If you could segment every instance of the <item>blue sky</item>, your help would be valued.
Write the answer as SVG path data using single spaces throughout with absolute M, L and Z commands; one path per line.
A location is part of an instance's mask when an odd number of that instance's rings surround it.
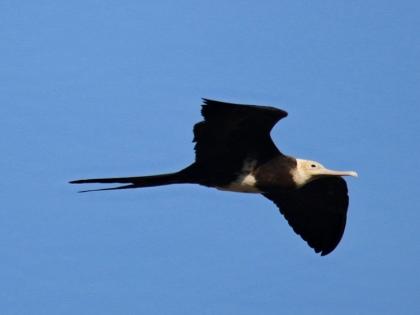
M 204 1 L 4 1 L 0 2 L 0 86 L 2 205 L 0 212 L 0 313 L 9 315 L 38 314 L 394 314 L 413 314 L 420 309 L 419 175 L 419 82 L 420 76 L 419 1 Z M 272 203 L 257 195 L 227 193 L 191 185 L 77 195 L 77 189 L 66 181 L 83 177 L 144 175 L 181 169 L 193 160 L 192 125 L 200 119 L 200 97 L 238 102 L 274 105 L 288 111 L 290 116 L 276 126 L 271 135 L 284 153 L 317 160 L 334 169 L 357 169 L 360 178 L 348 180 L 351 201 L 346 232 L 340 246 L 328 257 L 318 257 L 294 234 Z

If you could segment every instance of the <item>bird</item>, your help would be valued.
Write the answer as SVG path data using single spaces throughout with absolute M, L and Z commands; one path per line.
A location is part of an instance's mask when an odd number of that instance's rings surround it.
M 71 184 L 116 183 L 125 184 L 120 186 L 79 191 L 83 192 L 128 189 L 177 184 L 195 184 L 226 191 L 259 194 L 271 201 L 276 205 L 291 227 L 316 253 L 322 256 L 330 254 L 337 246 L 341 240 L 345 229 L 349 200 L 347 184 L 342 176 L 359 176 L 355 171 L 337 171 L 328 169 L 318 162 L 293 157 L 282 153 L 273 142 L 270 133 L 275 124 L 289 114 L 284 110 L 269 106 L 237 104 L 203 98 L 201 110 L 203 120 L 193 126 L 195 159 L 193 163 L 177 172 L 145 176 L 82 179 L 70 181 Z

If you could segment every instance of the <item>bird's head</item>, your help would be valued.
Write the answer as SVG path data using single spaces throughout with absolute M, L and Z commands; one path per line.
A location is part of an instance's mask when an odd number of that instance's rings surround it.
M 339 171 L 327 169 L 323 165 L 318 162 L 310 160 L 296 159 L 297 164 L 295 169 L 292 171 L 292 175 L 295 182 L 298 187 L 300 187 L 315 179 L 322 177 L 331 176 L 351 176 L 356 177 L 359 175 L 354 171 Z

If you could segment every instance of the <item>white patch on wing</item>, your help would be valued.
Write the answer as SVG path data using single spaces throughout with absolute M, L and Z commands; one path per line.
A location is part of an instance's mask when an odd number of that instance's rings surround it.
M 252 172 L 256 164 L 256 160 L 246 160 L 243 166 L 240 174 L 236 180 L 225 186 L 221 187 L 215 187 L 220 190 L 237 192 L 252 193 L 261 193 L 261 191 L 255 186 L 256 180 Z

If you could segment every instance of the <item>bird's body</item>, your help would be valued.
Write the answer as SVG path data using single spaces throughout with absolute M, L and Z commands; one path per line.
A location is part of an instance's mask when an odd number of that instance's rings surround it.
M 275 187 L 280 190 L 288 190 L 297 188 L 296 184 L 293 179 L 289 174 L 296 166 L 296 161 L 289 157 L 285 156 L 277 156 L 267 161 L 261 163 L 257 160 L 245 160 L 237 178 L 225 186 L 217 187 L 218 189 L 236 192 L 261 193 L 267 190 L 268 187 Z
M 325 255 L 331 252 L 338 244 L 344 231 L 348 203 L 347 186 L 341 176 L 357 176 L 356 172 L 343 172 L 328 170 L 316 161 L 298 159 L 285 155 L 278 150 L 270 136 L 271 129 L 279 120 L 287 116 L 286 112 L 276 108 L 264 106 L 232 104 L 204 99 L 202 110 L 204 120 L 194 125 L 194 137 L 196 157 L 195 162 L 178 172 L 158 175 L 133 177 L 88 179 L 72 181 L 71 183 L 122 183 L 127 185 L 96 190 L 107 190 L 135 188 L 184 183 L 196 184 L 228 191 L 250 193 L 258 193 L 271 200 L 277 205 L 296 233 L 301 235 L 315 251 Z

